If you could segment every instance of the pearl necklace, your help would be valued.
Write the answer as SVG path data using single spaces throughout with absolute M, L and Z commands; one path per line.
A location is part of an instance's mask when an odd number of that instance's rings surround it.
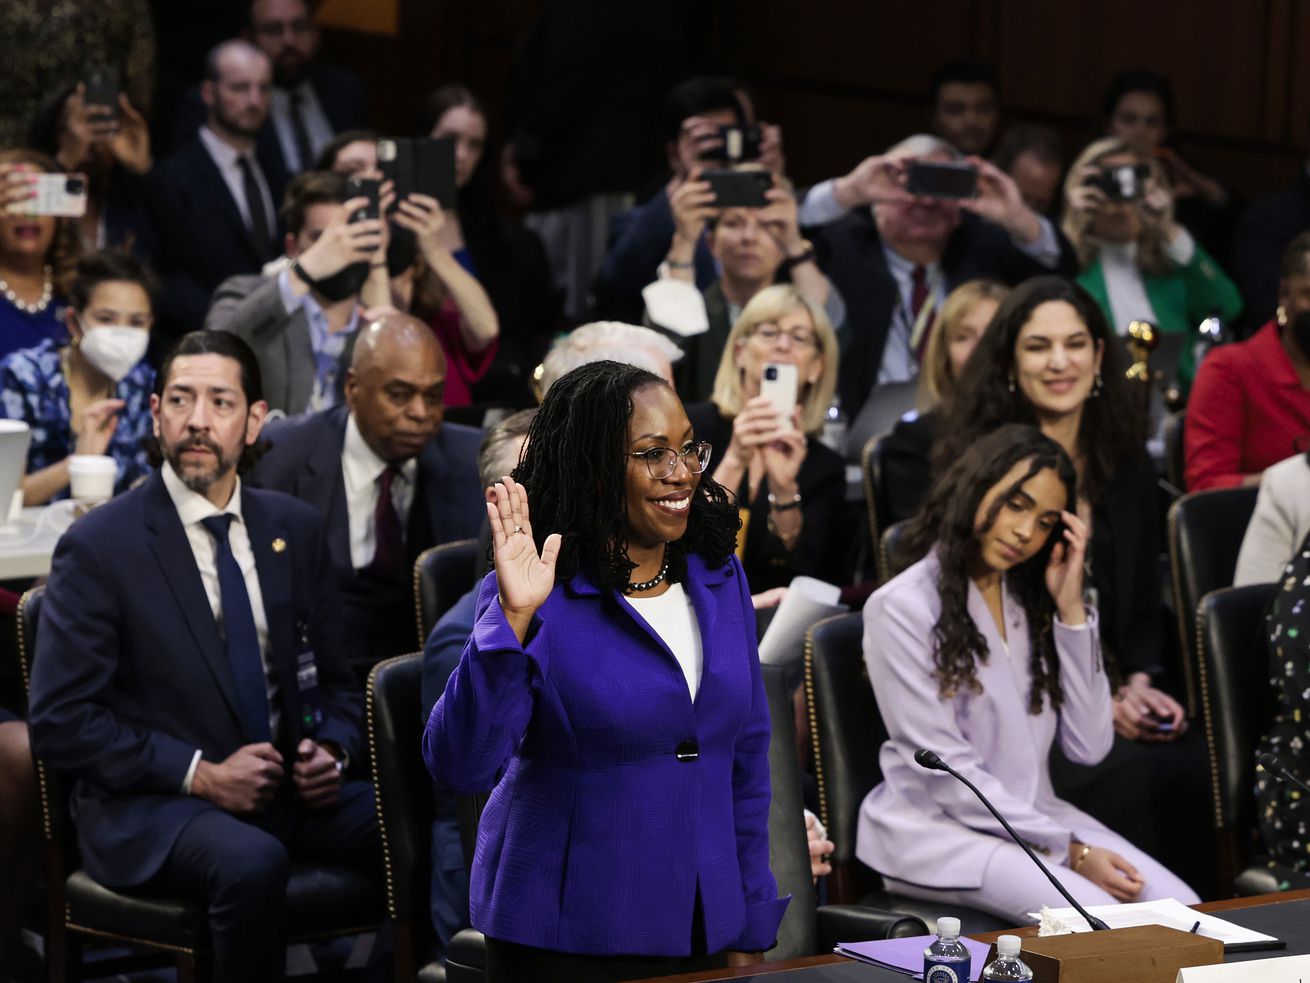
M 628 594 L 647 591 L 657 586 L 663 582 L 668 572 L 669 566 L 669 562 L 666 549 L 665 559 L 659 573 L 649 581 L 638 583 L 629 582 L 624 592 Z
M 19 299 L 15 292 L 4 279 L 0 277 L 0 293 L 15 307 L 31 315 L 39 314 L 48 307 L 53 297 L 52 268 L 47 264 L 43 269 L 44 279 L 42 296 L 38 302 L 28 303 Z

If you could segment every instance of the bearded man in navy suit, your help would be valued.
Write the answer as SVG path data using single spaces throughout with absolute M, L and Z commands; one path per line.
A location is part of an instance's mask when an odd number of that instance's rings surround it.
M 360 700 L 337 648 L 336 595 L 321 521 L 311 508 L 285 495 L 243 487 L 237 468 L 258 440 L 265 413 L 257 362 L 246 344 L 228 333 L 196 332 L 185 336 L 161 366 L 151 406 L 164 463 L 146 482 L 79 519 L 57 546 L 37 632 L 30 709 L 32 749 L 51 766 L 73 777 L 72 809 L 87 874 L 107 886 L 180 896 L 207 907 L 218 979 L 280 979 L 285 965 L 285 902 L 291 858 L 324 859 L 382 873 L 371 784 L 345 779 L 348 767 L 361 757 Z

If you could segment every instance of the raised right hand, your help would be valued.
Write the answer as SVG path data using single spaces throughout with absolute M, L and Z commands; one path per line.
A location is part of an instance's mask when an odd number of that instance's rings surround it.
M 307 274 L 316 280 L 331 276 L 353 263 L 370 261 L 383 242 L 383 223 L 381 219 L 370 219 L 352 223 L 347 220 L 348 216 L 368 204 L 368 198 L 361 196 L 345 201 L 342 217 L 325 228 L 319 238 L 296 258 Z
M 904 188 L 905 162 L 901 159 L 875 155 L 866 158 L 854 167 L 848 174 L 836 179 L 834 193 L 839 203 L 848 209 L 880 203 L 911 200 L 912 196 Z
M 221 763 L 215 764 L 200 760 L 192 779 L 192 794 L 205 799 L 233 814 L 252 813 L 268 805 L 276 794 L 283 776 L 282 756 L 271 743 L 263 742 L 240 747 Z
M 699 241 L 708 220 L 715 212 L 714 204 L 715 198 L 709 183 L 700 179 L 701 169 L 696 167 L 688 178 L 677 186 L 670 196 L 670 204 L 675 225 L 675 236 L 694 246 Z
M 40 170 L 34 165 L 25 163 L 16 164 L 0 164 L 0 210 L 22 212 L 21 208 L 15 209 L 10 207 L 34 198 L 34 186 Z
M 520 640 L 524 640 L 525 633 L 532 616 L 548 597 L 555 584 L 555 564 L 563 540 L 557 532 L 546 537 L 539 555 L 533 538 L 526 490 L 506 475 L 493 489 L 495 501 L 487 503 L 488 517 L 492 535 L 495 565 L 501 606 Z
M 82 411 L 76 432 L 75 453 L 89 455 L 104 455 L 116 430 L 120 413 L 126 405 L 123 399 L 108 398 L 92 402 Z
M 1076 182 L 1070 189 L 1067 196 L 1067 207 L 1094 217 L 1106 204 L 1108 200 L 1105 192 L 1098 187 L 1086 183 L 1087 180 L 1099 174 L 1100 168 L 1093 164 L 1086 164 L 1079 170 Z

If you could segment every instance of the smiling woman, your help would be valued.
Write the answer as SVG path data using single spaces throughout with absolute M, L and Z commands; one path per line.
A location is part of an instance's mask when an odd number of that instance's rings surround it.
M 573 370 L 552 384 L 531 427 L 521 465 L 498 484 L 488 508 L 496 567 L 480 586 L 475 630 L 426 727 L 423 752 L 432 775 L 453 791 L 493 791 L 481 819 L 469 893 L 472 925 L 488 935 L 486 975 L 491 982 L 526 979 L 619 980 L 755 961 L 772 946 L 784 908 L 768 865 L 768 715 L 755 645 L 754 616 L 742 568 L 732 553 L 737 514 L 722 488 L 705 473 L 709 458 L 672 388 L 646 370 L 599 361 Z

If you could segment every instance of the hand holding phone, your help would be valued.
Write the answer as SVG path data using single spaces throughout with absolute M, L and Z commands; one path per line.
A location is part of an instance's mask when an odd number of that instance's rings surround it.
M 744 207 L 762 208 L 769 204 L 767 192 L 774 185 L 772 172 L 756 169 L 743 170 L 707 170 L 701 173 L 701 179 L 709 184 L 713 197 L 713 204 L 715 208 Z
M 961 161 L 910 160 L 906 167 L 906 191 L 916 196 L 949 200 L 972 199 L 978 195 L 978 168 L 972 164 Z
M 84 174 L 60 174 L 36 173 L 30 185 L 30 195 L 26 199 L 10 200 L 6 211 L 15 214 L 34 216 L 79 217 L 85 214 L 87 205 L 87 182 Z
M 792 418 L 797 402 L 799 387 L 798 367 L 794 364 L 770 362 L 764 366 L 760 387 L 760 395 L 770 401 L 777 412 L 779 428 L 790 429 L 792 425 Z
M 367 199 L 367 203 L 353 211 L 347 220 L 351 223 L 380 218 L 380 206 L 381 180 L 374 178 L 368 178 L 352 175 L 346 181 L 346 193 L 347 199 L 363 197 Z

